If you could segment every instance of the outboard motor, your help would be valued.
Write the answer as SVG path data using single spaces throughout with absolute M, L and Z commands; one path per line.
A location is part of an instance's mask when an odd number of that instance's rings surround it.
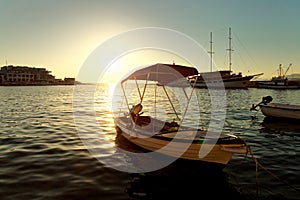
M 256 109 L 259 105 L 260 104 L 262 103 L 265 104 L 269 103 L 274 99 L 270 96 L 266 96 L 264 97 L 263 97 L 261 102 L 254 106 L 254 104 L 252 104 L 252 108 L 251 106 L 250 111 L 254 110 L 259 111 Z
M 271 96 L 267 96 L 262 98 L 262 102 L 260 102 L 266 104 L 271 102 L 273 99 Z

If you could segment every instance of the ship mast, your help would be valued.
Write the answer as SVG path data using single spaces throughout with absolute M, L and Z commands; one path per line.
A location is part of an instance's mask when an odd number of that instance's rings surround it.
M 232 48 L 231 41 L 232 40 L 231 33 L 231 28 L 229 28 L 229 48 L 227 49 L 229 52 L 229 67 L 228 65 L 230 72 L 231 70 L 232 65 L 231 58 L 231 54 L 233 50 Z
M 212 39 L 212 32 L 210 32 L 210 51 L 208 52 L 210 55 L 210 70 L 212 73 L 212 67 L 213 59 L 213 55 L 214 51 L 213 53 L 212 42 L 213 44 Z
M 285 77 L 292 64 L 291 62 L 283 75 Z
M 282 69 L 281 64 L 279 64 L 278 75 L 280 78 L 282 75 Z

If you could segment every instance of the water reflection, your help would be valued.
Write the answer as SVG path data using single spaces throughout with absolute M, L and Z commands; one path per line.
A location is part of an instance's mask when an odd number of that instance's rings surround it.
M 220 170 L 212 170 L 212 166 L 201 163 L 190 162 L 185 160 L 178 160 L 170 165 L 162 169 L 153 172 L 142 174 L 131 174 L 131 181 L 128 186 L 126 191 L 131 198 L 138 199 L 188 199 L 195 198 L 200 199 L 208 196 L 212 198 L 216 197 L 225 196 L 234 199 L 238 199 L 239 195 L 237 191 L 230 186 L 227 174 Z
M 272 119 L 265 117 L 261 124 L 262 125 L 262 129 L 260 131 L 264 133 L 273 134 L 266 137 L 270 137 L 274 136 L 275 137 L 279 135 L 294 136 L 300 136 L 300 124 L 294 121 L 290 121 L 277 119 Z
M 216 197 L 223 195 L 237 200 L 240 194 L 228 183 L 228 174 L 222 170 L 224 166 L 216 164 L 186 160 L 178 159 L 162 169 L 146 173 L 130 173 L 131 179 L 126 191 L 131 198 L 136 199 L 176 199 L 181 198 L 183 199 L 195 197 L 200 198 L 205 196 Z M 130 152 L 140 153 L 146 151 L 125 139 L 121 134 L 117 134 L 115 142 L 118 147 Z

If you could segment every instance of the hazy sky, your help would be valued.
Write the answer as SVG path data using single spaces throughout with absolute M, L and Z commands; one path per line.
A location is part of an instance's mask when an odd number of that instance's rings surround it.
M 213 40 L 214 60 L 218 69 L 227 69 L 226 49 L 228 48 L 228 27 L 232 28 L 232 41 L 234 50 L 232 56 L 232 70 L 236 72 L 240 71 L 245 74 L 264 73 L 266 78 L 277 74 L 278 65 L 282 64 L 284 68 L 293 63 L 289 73 L 300 73 L 300 1 L 296 0 L 183 0 L 65 0 L 0 0 L 0 66 L 8 65 L 15 65 L 43 67 L 51 71 L 57 78 L 76 77 L 84 62 L 95 49 L 104 42 L 117 35 L 133 29 L 147 27 L 159 27 L 178 31 L 192 38 L 209 51 L 209 33 L 213 32 Z M 168 55 L 163 58 L 164 54 L 153 56 L 144 63 L 174 62 L 181 64 L 181 59 Z M 119 65 L 120 70 L 126 71 L 126 66 Z M 143 64 L 142 55 L 139 63 Z

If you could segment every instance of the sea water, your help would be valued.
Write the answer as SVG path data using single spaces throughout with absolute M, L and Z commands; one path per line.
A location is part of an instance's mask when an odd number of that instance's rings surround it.
M 152 173 L 132 173 L 116 170 L 130 161 L 117 148 L 130 148 L 140 152 L 136 147 L 118 138 L 114 125 L 112 103 L 113 87 L 106 84 L 96 86 L 92 85 L 62 86 L 38 86 L 0 87 L 0 200 L 65 199 L 173 199 L 203 199 L 207 197 L 221 197 L 235 199 L 300 199 L 300 124 L 285 122 L 266 122 L 260 111 L 250 111 L 251 106 L 260 102 L 263 97 L 269 95 L 273 97 L 273 102 L 283 103 L 300 104 L 300 95 L 299 90 L 278 90 L 250 88 L 246 89 L 226 90 L 226 114 L 222 131 L 236 135 L 246 140 L 252 151 L 247 156 L 235 155 L 223 170 L 214 171 L 210 167 L 182 161 L 177 161 Z M 210 93 L 205 89 L 196 89 L 202 99 L 200 106 L 202 117 L 201 126 L 206 127 L 210 124 Z M 106 137 L 89 147 L 78 132 L 78 127 L 88 133 L 91 138 Z M 73 106 L 74 101 L 82 107 L 82 112 L 75 114 L 84 120 L 76 123 Z M 94 128 L 92 111 L 101 126 L 101 134 Z M 93 94 L 94 110 L 89 110 L 91 102 L 85 99 Z M 112 165 L 107 165 L 107 160 L 115 158 L 119 161 Z M 75 101 L 73 92 L 75 87 L 77 92 Z

